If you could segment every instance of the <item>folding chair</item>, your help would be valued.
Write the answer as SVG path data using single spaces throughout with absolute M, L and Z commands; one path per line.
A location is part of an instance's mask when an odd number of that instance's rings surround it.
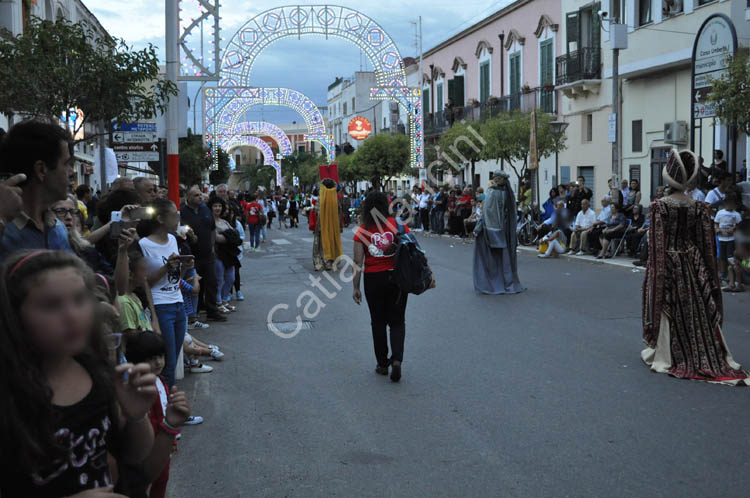
M 632 227 L 632 220 L 628 218 L 628 224 L 621 238 L 617 244 L 613 249 L 612 258 L 616 257 L 621 250 L 623 246 L 626 242 L 627 235 Z M 610 249 L 612 246 L 610 243 Z

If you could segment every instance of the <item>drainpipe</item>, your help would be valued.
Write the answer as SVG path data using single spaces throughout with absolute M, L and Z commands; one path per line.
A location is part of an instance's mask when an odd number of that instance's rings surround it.
M 429 64 L 430 70 L 430 108 L 432 114 L 434 111 L 434 101 L 435 97 L 434 93 L 434 81 L 435 77 L 434 72 L 434 64 Z
M 504 80 L 505 82 L 504 75 L 504 33 L 500 33 L 498 37 L 500 41 L 500 61 L 501 89 L 500 93 L 499 98 L 502 98 L 504 94 Z

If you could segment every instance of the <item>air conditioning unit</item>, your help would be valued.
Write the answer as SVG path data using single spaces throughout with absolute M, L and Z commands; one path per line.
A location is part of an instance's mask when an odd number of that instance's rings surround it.
M 672 121 L 664 124 L 664 142 L 671 144 L 687 144 L 689 136 L 689 127 L 687 122 L 683 121 Z

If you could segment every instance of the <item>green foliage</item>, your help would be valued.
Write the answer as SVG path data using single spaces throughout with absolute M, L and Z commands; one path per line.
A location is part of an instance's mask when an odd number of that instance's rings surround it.
M 460 172 L 456 166 L 462 166 L 468 163 L 472 164 L 480 159 L 481 153 L 483 147 L 481 135 L 476 123 L 467 123 L 455 122 L 441 137 L 439 141 L 440 153 L 441 159 L 445 165 L 444 170 L 452 169 L 456 173 Z
M 529 152 L 531 133 L 531 115 L 518 112 L 508 115 L 490 119 L 483 123 L 480 134 L 486 142 L 481 152 L 481 159 L 490 160 L 502 160 L 508 163 L 514 171 L 519 179 L 525 175 L 526 171 Z M 539 159 L 545 158 L 564 149 L 566 138 L 563 134 L 556 142 L 550 124 L 554 117 L 540 112 L 537 116 L 537 150 Z
M 726 73 L 719 79 L 712 80 L 713 89 L 709 95 L 709 100 L 716 105 L 716 115 L 724 125 L 736 126 L 746 134 L 750 134 L 750 107 L 748 103 L 750 99 L 750 57 L 747 51 L 739 51 L 729 62 L 729 66 Z
M 335 161 L 338 166 L 339 179 L 342 184 L 349 187 L 351 191 L 356 189 L 356 182 L 363 179 L 361 174 L 357 168 L 354 159 L 356 154 L 340 154 Z
M 231 173 L 229 165 L 229 156 L 225 150 L 219 148 L 218 152 L 219 156 L 218 165 L 218 169 L 211 171 L 209 175 L 210 183 L 213 185 L 219 185 L 227 182 Z
M 76 108 L 83 110 L 84 118 L 76 123 L 74 132 L 82 128 L 85 122 L 108 121 L 128 122 L 153 118 L 160 112 L 165 112 L 169 95 L 177 95 L 177 87 L 173 83 L 158 79 L 159 71 L 159 60 L 152 45 L 137 51 L 133 50 L 120 39 L 98 36 L 83 23 L 73 24 L 66 20 L 48 21 L 33 17 L 25 28 L 24 33 L 17 36 L 0 37 L 0 66 L 5 76 L 0 79 L 0 113 L 6 114 L 21 113 L 27 116 L 46 119 L 66 115 Z
M 305 151 L 296 151 L 293 155 L 282 158 L 281 164 L 282 168 L 282 173 L 287 185 L 293 185 L 293 176 L 297 176 L 301 190 L 306 191 L 320 181 L 318 166 L 325 163 L 325 158 Z
M 179 171 L 180 183 L 188 185 L 203 184 L 205 172 L 209 171 L 213 164 L 213 160 L 209 155 L 209 150 L 203 146 L 203 135 L 191 134 L 188 137 L 179 139 Z M 215 185 L 226 182 L 230 175 L 229 162 L 229 156 L 223 149 L 219 149 L 219 161 L 218 170 L 210 172 L 210 180 L 211 184 Z
M 383 183 L 396 176 L 413 173 L 410 168 L 410 140 L 406 135 L 398 134 L 383 133 L 368 138 L 358 149 L 352 159 L 357 176 L 364 180 L 370 181 L 377 190 Z

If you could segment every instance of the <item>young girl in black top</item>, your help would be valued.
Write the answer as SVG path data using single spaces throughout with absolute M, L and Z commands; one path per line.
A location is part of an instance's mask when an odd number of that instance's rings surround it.
M 140 462 L 148 455 L 153 444 L 153 433 L 147 414 L 157 394 L 155 379 L 148 364 L 121 364 L 113 369 L 106 361 L 105 338 L 98 331 L 95 322 L 95 302 L 93 294 L 97 279 L 83 261 L 70 253 L 47 251 L 21 252 L 8 259 L 0 277 L 0 432 L 0 495 L 4 498 L 25 497 L 113 498 L 122 496 L 114 493 L 107 454 L 122 462 Z

